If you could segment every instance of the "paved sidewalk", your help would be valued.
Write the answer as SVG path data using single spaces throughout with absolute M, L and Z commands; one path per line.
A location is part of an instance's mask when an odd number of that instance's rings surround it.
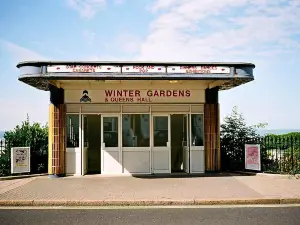
M 16 179 L 4 180 L 0 180 L 0 196 L 4 193 L 14 189 L 18 187 L 22 186 L 34 180 L 34 178 L 22 178 L 20 179 Z M 1 200 L 1 196 L 0 198 Z
M 263 176 L 217 175 L 219 176 L 205 177 L 158 178 L 146 177 L 142 178 L 134 177 L 101 177 L 97 176 L 75 177 L 70 177 L 55 179 L 51 179 L 47 177 L 40 177 L 25 179 L 21 179 L 28 181 L 12 189 L 0 192 L 0 205 L 153 205 L 157 204 L 161 205 L 182 204 L 275 204 L 286 203 L 300 203 L 300 180 L 281 178 L 269 176 Z

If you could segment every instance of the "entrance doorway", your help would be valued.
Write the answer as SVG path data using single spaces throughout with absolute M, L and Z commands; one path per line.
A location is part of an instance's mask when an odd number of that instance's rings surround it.
M 188 114 L 160 114 L 158 115 L 153 115 L 152 119 L 153 123 L 153 136 L 152 159 L 152 171 L 155 175 L 155 173 L 179 173 L 181 172 L 190 173 L 190 164 L 189 125 L 189 118 Z
M 190 149 L 188 145 L 188 115 L 184 114 L 172 114 L 171 117 L 171 173 L 173 173 L 184 172 L 189 173 L 189 167 L 190 157 L 189 153 Z
M 170 115 L 168 114 L 160 114 L 158 115 L 153 115 L 152 118 L 153 125 L 152 126 L 153 145 L 152 150 L 152 173 L 156 174 L 157 173 L 170 173 L 171 171 L 171 163 L 170 156 L 171 158 L 170 149 L 170 141 L 171 137 L 170 132 Z
M 101 116 L 99 115 L 83 115 L 83 119 L 82 119 L 84 131 L 83 134 L 84 145 L 83 152 L 83 167 L 84 169 L 83 174 L 100 174 L 101 172 Z
M 122 173 L 121 152 L 121 137 L 120 139 L 121 130 L 120 115 L 116 114 L 115 115 L 111 114 L 104 115 L 103 113 L 102 118 L 102 123 L 101 128 L 102 126 L 101 139 L 102 140 L 101 147 L 101 170 L 102 174 L 118 174 Z

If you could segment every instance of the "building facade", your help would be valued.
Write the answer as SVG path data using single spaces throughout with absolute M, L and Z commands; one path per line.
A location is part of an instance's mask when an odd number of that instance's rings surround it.
M 45 62 L 21 62 L 17 65 L 21 73 L 19 80 L 41 90 L 50 91 L 49 118 L 49 174 L 58 176 L 71 175 L 100 174 L 152 174 L 181 172 L 186 173 L 205 173 L 205 171 L 219 171 L 221 166 L 220 143 L 220 107 L 218 97 L 219 91 L 226 90 L 253 80 L 253 74 L 254 64 L 248 63 L 178 63 L 154 62 Z

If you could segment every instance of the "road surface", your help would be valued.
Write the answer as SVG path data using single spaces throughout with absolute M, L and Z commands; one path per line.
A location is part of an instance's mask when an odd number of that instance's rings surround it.
M 200 208 L 112 208 L 108 209 L 98 208 L 82 208 L 72 209 L 66 208 L 44 209 L 37 209 L 21 208 L 17 209 L 13 208 L 0 208 L 0 224 L 7 225 L 22 225 L 26 224 L 35 225 L 45 225 L 50 224 L 65 225 L 69 224 L 76 225 L 110 224 L 111 225 L 130 225 L 134 224 L 143 225 L 159 224 L 168 225 L 183 225 L 196 224 L 219 225 L 241 225 L 239 224 L 248 225 L 258 224 L 261 225 L 300 225 L 300 206 L 296 207 L 234 207 Z

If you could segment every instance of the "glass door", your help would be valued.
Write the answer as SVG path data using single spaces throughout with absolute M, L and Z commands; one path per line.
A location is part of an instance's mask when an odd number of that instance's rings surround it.
M 101 173 L 103 174 L 121 173 L 120 150 L 120 145 L 121 147 L 120 140 L 120 115 L 102 115 L 101 126 Z
M 204 173 L 205 171 L 205 165 L 204 144 L 204 118 L 203 114 L 191 114 L 190 131 L 191 136 L 190 139 L 190 163 L 191 173 Z
M 86 115 L 82 115 L 82 126 L 83 130 L 82 135 L 82 175 L 85 175 L 87 173 L 88 163 L 87 152 L 88 154 L 88 117 Z
M 170 173 L 171 171 L 171 161 L 170 140 L 170 116 L 168 115 L 153 115 L 152 118 L 153 125 L 152 128 L 152 142 L 153 140 L 152 147 L 152 173 Z
M 189 130 L 190 132 L 189 125 L 189 115 L 184 115 L 183 120 L 183 140 L 182 144 L 183 158 L 183 171 L 187 173 L 190 173 L 190 137 Z

